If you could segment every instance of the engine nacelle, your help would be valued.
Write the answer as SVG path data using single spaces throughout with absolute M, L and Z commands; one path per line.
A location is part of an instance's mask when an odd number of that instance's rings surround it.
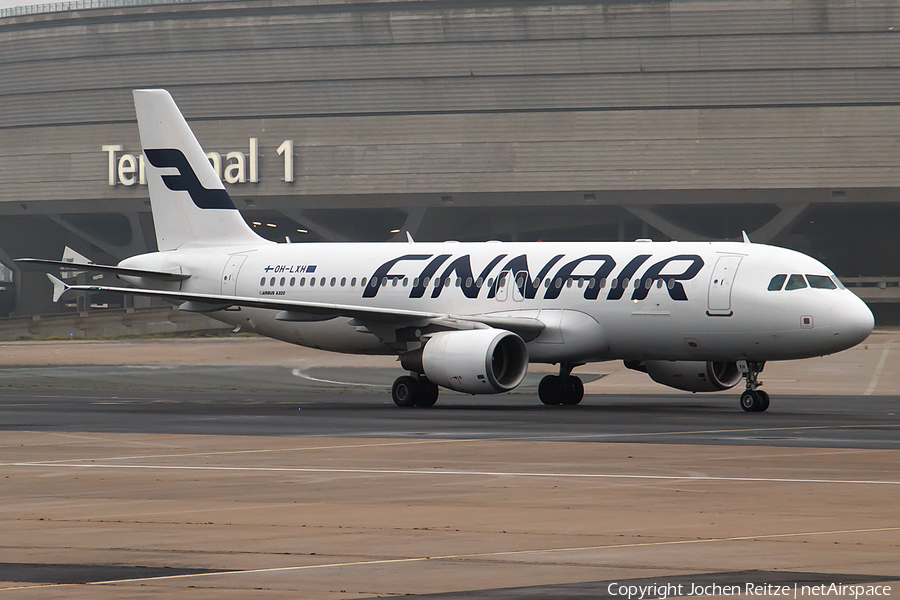
M 441 332 L 433 335 L 421 350 L 405 354 L 402 358 L 403 367 L 412 371 L 422 372 L 432 383 L 458 391 L 471 394 L 489 394 L 509 391 L 521 383 L 527 371 L 528 361 L 528 352 L 524 341 L 517 335 L 508 331 L 493 329 L 477 329 L 463 331 Z
M 670 361 L 645 361 L 637 368 L 645 372 L 657 383 L 685 391 L 698 392 L 709 392 L 720 391 L 732 388 L 740 382 L 742 375 L 735 362 Z

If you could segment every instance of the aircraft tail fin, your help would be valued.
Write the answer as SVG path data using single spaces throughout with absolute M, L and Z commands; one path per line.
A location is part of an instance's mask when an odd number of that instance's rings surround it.
M 186 246 L 253 244 L 266 243 L 264 239 L 255 234 L 242 218 L 170 94 L 165 89 L 150 90 L 134 90 L 133 95 L 142 145 L 146 159 L 146 171 L 154 222 L 159 250 L 164 251 Z

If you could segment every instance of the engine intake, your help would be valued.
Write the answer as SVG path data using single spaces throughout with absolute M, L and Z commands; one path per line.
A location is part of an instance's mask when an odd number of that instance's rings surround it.
M 471 394 L 488 394 L 505 392 L 513 389 L 521 383 L 527 371 L 528 353 L 524 340 L 512 332 L 495 329 L 476 329 L 464 331 L 441 332 L 433 335 L 422 349 L 404 354 L 401 358 L 401 363 L 406 370 L 423 373 L 432 383 L 458 391 Z
M 646 361 L 638 364 L 626 363 L 627 367 L 645 372 L 657 383 L 685 391 L 696 392 L 709 392 L 720 391 L 732 388 L 740 382 L 742 376 L 735 362 L 670 361 Z

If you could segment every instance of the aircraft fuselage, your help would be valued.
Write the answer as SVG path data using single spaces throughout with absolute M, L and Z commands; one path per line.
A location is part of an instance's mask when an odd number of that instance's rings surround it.
M 823 355 L 846 349 L 864 340 L 871 330 L 871 312 L 854 294 L 837 286 L 768 290 L 772 278 L 780 274 L 835 278 L 823 264 L 805 255 L 778 247 L 730 242 L 694 243 L 623 242 L 593 243 L 486 243 L 342 244 L 269 244 L 243 248 L 196 248 L 135 256 L 120 263 L 122 267 L 189 272 L 190 279 L 167 286 L 180 291 L 436 312 L 452 315 L 485 315 L 534 318 L 546 324 L 548 328 L 527 343 L 531 362 L 587 362 L 601 360 L 781 360 Z M 363 353 L 398 353 L 416 338 L 380 340 L 370 329 L 353 325 L 348 318 L 307 321 L 278 321 L 272 311 L 245 307 L 238 311 L 213 311 L 211 317 L 293 343 L 338 352 Z M 127 279 L 140 287 L 167 287 L 155 282 L 150 286 L 136 278 Z

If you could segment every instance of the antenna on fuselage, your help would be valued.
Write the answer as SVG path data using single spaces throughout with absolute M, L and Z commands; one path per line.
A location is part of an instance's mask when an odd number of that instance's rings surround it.
M 415 243 L 415 242 L 412 236 L 408 230 L 406 232 L 405 231 L 408 242 L 408 243 L 412 244 Z
M 751 244 L 751 242 L 746 232 L 742 230 L 742 232 L 743 242 L 746 244 Z

